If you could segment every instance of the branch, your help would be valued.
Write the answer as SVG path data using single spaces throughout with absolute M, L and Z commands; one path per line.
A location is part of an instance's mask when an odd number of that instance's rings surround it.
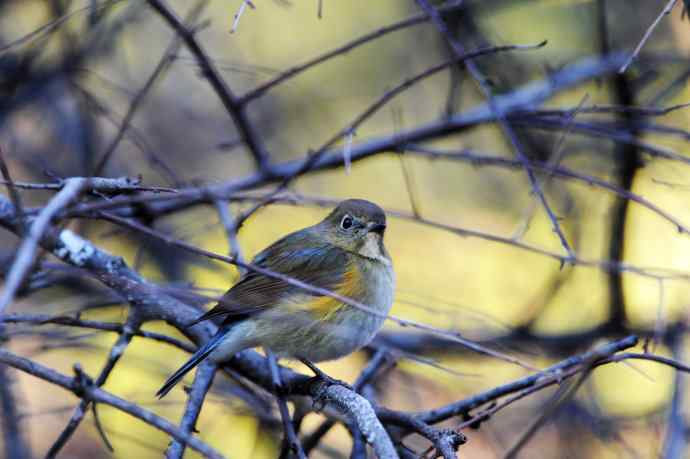
M 216 369 L 216 364 L 209 360 L 206 360 L 199 365 L 194 378 L 185 409 L 180 425 L 180 429 L 187 433 L 197 432 L 196 425 L 205 397 L 212 384 Z M 181 459 L 184 455 L 186 443 L 175 440 L 169 446 L 165 454 L 166 459 Z
M 27 323 L 35 325 L 41 325 L 52 324 L 75 327 L 106 331 L 122 334 L 129 328 L 124 324 L 113 322 L 106 322 L 80 319 L 67 316 L 54 316 L 43 314 L 5 314 L 0 317 L 0 323 Z M 193 353 L 197 348 L 187 343 L 166 335 L 154 332 L 130 329 L 134 336 L 150 339 L 168 344 L 187 352 Z
M 166 50 L 144 85 L 133 98 L 117 132 L 106 148 L 103 155 L 94 168 L 93 175 L 100 175 L 125 134 L 138 109 L 151 91 L 155 84 L 169 68 L 182 44 L 182 40 L 180 35 L 176 34 L 174 38 Z M 208 0 L 199 0 L 186 18 L 186 22 L 191 26 L 201 14 L 208 3 Z
M 67 262 L 87 270 L 103 283 L 128 299 L 133 309 L 144 320 L 150 319 L 165 320 L 199 343 L 209 339 L 214 325 L 206 323 L 191 330 L 184 326 L 199 315 L 196 310 L 173 298 L 146 281 L 128 267 L 121 258 L 110 255 L 68 230 L 57 231 L 52 229 L 44 235 L 42 242 L 44 248 L 53 252 Z M 374 411 L 367 401 L 345 387 L 333 389 L 318 382 L 312 384 L 309 378 L 286 369 L 280 368 L 280 377 L 290 395 L 308 395 L 333 404 L 355 419 L 356 423 L 370 442 L 374 442 L 374 446 L 386 453 L 391 440 L 381 437 L 383 431 L 379 421 L 372 418 Z M 232 367 L 255 383 L 271 391 L 272 377 L 266 365 L 266 360 L 251 351 L 243 351 L 232 360 Z M 12 221 L 14 216 L 11 202 L 0 197 L 0 221 L 3 225 L 16 230 L 7 220 Z M 78 242 L 65 247 L 64 238 Z M 303 287 L 313 290 L 314 288 L 304 283 Z M 253 270 L 258 268 L 251 265 L 245 265 Z M 268 272 L 265 274 L 275 276 L 275 273 Z M 289 278 L 285 278 L 289 282 L 296 282 Z M 321 393 L 326 395 L 322 399 Z
M 13 392 L 14 387 L 14 382 L 12 376 L 4 365 L 0 365 L 0 426 L 2 429 L 2 444 L 4 448 L 5 457 L 15 459 L 29 459 L 32 457 L 30 448 L 22 431 L 22 426 L 17 408 L 17 401 Z
M 273 390 L 276 395 L 276 400 L 283 425 L 284 434 L 280 457 L 290 457 L 290 452 L 299 459 L 306 459 L 306 454 L 298 438 L 295 429 L 295 425 L 291 418 L 287 404 L 284 387 L 277 364 L 277 360 L 274 354 L 270 350 L 267 354 L 267 361 L 272 380 Z
M 122 332 L 111 349 L 102 369 L 94 383 L 95 387 L 100 387 L 105 383 L 133 337 L 141 322 L 135 311 L 133 311 L 128 318 Z M 67 425 L 45 455 L 47 459 L 55 458 L 66 444 L 77 429 L 87 412 L 90 404 L 89 400 L 83 398 L 75 409 Z M 113 452 L 109 442 L 100 429 L 99 430 L 106 445 Z M 96 412 L 94 406 L 94 417 Z
M 394 363 L 388 351 L 379 349 L 369 361 L 358 377 L 352 387 L 357 393 L 361 393 L 364 388 L 373 381 L 376 375 L 382 367 Z M 302 441 L 305 454 L 309 454 L 311 450 L 315 448 L 323 437 L 336 425 L 334 419 L 326 419 L 308 436 Z M 356 436 L 353 436 L 353 441 L 356 440 Z
M 20 246 L 11 268 L 6 278 L 5 287 L 0 298 L 0 314 L 12 302 L 26 275 L 33 265 L 40 240 L 50 224 L 53 217 L 79 195 L 86 185 L 88 180 L 83 178 L 69 179 L 62 190 L 51 199 L 31 225 L 27 234 Z
M 633 52 L 620 68 L 619 73 L 623 74 L 636 58 L 650 37 L 655 28 L 656 28 L 664 16 L 670 14 L 677 1 L 678 0 L 669 0 L 665 6 L 646 31 L 641 40 Z
M 177 190 L 173 188 L 152 186 L 146 186 L 140 185 L 142 179 L 129 177 L 112 178 L 90 177 L 71 177 L 71 179 L 82 178 L 90 181 L 89 185 L 85 188 L 84 192 L 92 191 L 102 194 L 112 194 L 112 195 L 137 191 L 148 191 L 156 193 L 177 193 Z M 65 187 L 66 180 L 62 180 L 56 183 L 45 183 L 11 182 L 3 179 L 0 183 L 6 185 L 12 188 L 30 190 L 37 190 L 60 191 Z
M 176 14 L 167 4 L 164 0 L 147 0 L 148 4 L 154 9 L 183 40 L 191 52 L 196 58 L 201 69 L 228 113 L 233 120 L 242 138 L 247 145 L 259 170 L 263 172 L 269 169 L 269 156 L 260 134 L 250 120 L 241 99 L 236 97 L 217 69 L 212 61 L 198 42 L 193 32 L 188 29 Z
M 118 216 L 137 216 L 137 205 L 147 204 L 147 215 L 161 215 L 182 210 L 201 203 L 209 203 L 219 199 L 230 199 L 237 192 L 294 177 L 303 169 L 306 160 L 298 159 L 272 165 L 270 175 L 261 172 L 220 184 L 182 189 L 174 196 L 139 196 L 116 198 L 104 203 L 81 204 L 70 209 L 66 216 L 83 215 L 94 210 L 119 209 Z M 566 67 L 542 80 L 527 84 L 509 93 L 493 97 L 498 112 L 506 115 L 534 108 L 555 95 L 592 79 L 599 78 L 616 70 L 623 58 L 620 54 L 601 58 L 587 58 Z M 409 144 L 431 140 L 494 121 L 497 117 L 486 104 L 480 104 L 462 113 L 449 118 L 375 138 L 352 146 L 350 153 L 351 162 L 358 161 L 383 152 L 396 151 Z M 344 160 L 341 148 L 332 148 L 320 154 L 308 170 L 316 171 L 342 167 Z M 626 138 L 611 136 L 612 140 L 626 142 Z M 681 161 L 682 156 L 663 155 Z M 573 130 L 579 126 L 573 123 Z M 517 122 L 518 118 L 510 121 Z
M 355 48 L 381 37 L 389 33 L 415 25 L 425 23 L 429 17 L 426 14 L 422 13 L 414 15 L 395 23 L 377 29 L 361 36 L 343 45 L 287 70 L 243 95 L 240 99 L 243 104 L 261 96 L 274 87 L 309 69 L 334 57 L 341 56 Z M 466 7 L 462 4 L 454 4 L 438 7 L 439 14 L 450 14 Z
M 469 59 L 464 61 L 465 66 L 476 82 L 486 99 L 491 112 L 495 115 L 506 137 L 512 146 L 528 177 L 532 190 L 538 197 L 551 222 L 552 226 L 568 256 L 567 260 L 574 259 L 575 255 L 566 238 L 555 214 L 549 205 L 541 186 L 534 173 L 527 165 L 528 159 L 524 153 L 516 135 L 508 122 L 504 113 L 500 112 L 486 79 L 475 64 L 473 60 Z M 424 9 L 440 33 L 450 46 L 456 56 L 462 56 L 465 52 L 463 46 L 451 35 L 445 23 L 435 8 L 426 0 L 417 0 L 418 4 Z
M 387 433 L 369 402 L 365 398 L 341 385 L 331 385 L 320 381 L 311 386 L 310 391 L 316 403 L 325 402 L 330 404 L 349 417 L 363 435 L 367 443 L 373 447 L 375 453 L 379 459 L 397 459 L 398 455 Z
M 0 349 L 0 362 L 61 387 L 93 403 L 102 403 L 113 407 L 141 420 L 157 429 L 166 433 L 207 457 L 213 459 L 224 459 L 223 455 L 203 442 L 164 419 L 145 409 L 94 386 L 92 382 L 85 381 L 78 375 L 83 374 L 79 368 L 75 368 L 78 376 L 71 378 L 33 361 L 16 355 L 4 349 Z
M 418 413 L 417 418 L 426 423 L 434 424 L 455 416 L 466 415 L 473 409 L 504 396 L 536 385 L 545 381 L 555 383 L 560 382 L 560 376 L 564 371 L 580 365 L 586 362 L 594 362 L 601 361 L 622 350 L 635 346 L 639 340 L 634 335 L 629 337 L 604 345 L 582 354 L 568 358 L 544 370 L 501 386 L 496 387 L 466 399 L 435 409 Z

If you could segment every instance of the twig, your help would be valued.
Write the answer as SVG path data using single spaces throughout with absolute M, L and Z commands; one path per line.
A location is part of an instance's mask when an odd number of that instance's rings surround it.
M 137 93 L 130 103 L 127 111 L 119 126 L 118 130 L 114 137 L 107 146 L 103 155 L 94 168 L 93 175 L 97 176 L 101 174 L 107 163 L 121 141 L 137 111 L 153 88 L 155 84 L 168 69 L 174 60 L 175 56 L 183 43 L 180 35 L 177 33 L 173 39 L 144 85 Z M 197 19 L 201 14 L 208 3 L 208 0 L 199 0 L 191 10 L 185 21 L 190 28 Z
M 16 293 L 19 289 L 26 275 L 33 265 L 39 242 L 54 216 L 65 207 L 81 193 L 87 182 L 83 177 L 82 178 L 68 179 L 63 189 L 53 197 L 31 225 L 17 252 L 14 262 L 6 278 L 5 287 L 0 298 L 0 314 L 12 301 Z
M 688 424 L 684 414 L 683 408 L 687 392 L 686 392 L 688 376 L 682 371 L 678 371 L 674 376 L 673 389 L 673 396 L 668 409 L 666 433 L 665 435 L 662 455 L 660 457 L 663 459 L 671 459 L 685 457 L 687 448 L 686 434 L 688 431 Z M 671 347 L 674 362 L 682 361 L 685 353 L 685 338 L 680 334 L 675 334 Z M 688 367 L 686 371 L 690 370 Z
M 471 410 L 504 396 L 530 387 L 547 380 L 557 382 L 563 372 L 571 368 L 581 365 L 586 362 L 593 362 L 599 360 L 604 360 L 609 356 L 636 345 L 639 340 L 634 336 L 630 336 L 623 339 L 615 341 L 579 355 L 570 357 L 544 370 L 501 386 L 496 387 L 464 400 L 452 403 L 443 407 L 419 413 L 417 417 L 422 421 L 429 424 L 434 424 L 455 416 L 466 414 Z
M 17 212 L 17 216 L 20 222 L 20 235 L 24 235 L 24 220 L 23 222 L 24 212 L 21 200 L 21 197 L 16 188 L 16 182 L 13 181 L 7 164 L 4 157 L 4 153 L 2 147 L 0 147 L 0 170 L 4 179 L 2 183 L 6 185 L 8 193 Z
M 242 251 L 237 238 L 238 228 L 236 221 L 228 208 L 229 203 L 227 201 L 217 200 L 215 204 L 220 220 L 225 230 L 229 248 L 228 253 L 229 257 L 239 259 L 243 259 Z M 248 271 L 242 267 L 238 267 L 239 275 L 243 275 Z
M 347 173 L 349 173 L 349 166 L 352 161 L 353 138 L 356 131 L 360 126 L 394 98 L 416 84 L 457 62 L 464 62 L 476 57 L 499 52 L 519 50 L 532 50 L 543 46 L 546 42 L 533 45 L 510 45 L 484 48 L 462 54 L 453 59 L 431 67 L 424 71 L 405 80 L 384 93 L 372 103 L 343 128 L 339 130 L 315 151 L 307 155 L 296 170 L 289 175 L 284 176 L 280 184 L 263 201 L 256 204 L 236 219 L 238 228 L 254 213 L 264 206 L 271 202 L 271 198 L 285 190 L 290 182 L 305 173 L 315 168 L 322 157 L 329 153 L 328 149 L 333 147 L 337 142 L 343 139 L 345 143 L 341 151 L 341 160 Z
M 45 33 L 51 32 L 59 27 L 73 17 L 88 12 L 93 9 L 94 5 L 88 5 L 65 14 L 33 30 L 29 33 L 7 44 L 0 47 L 0 55 L 1 55 L 13 48 L 14 48 L 28 42 L 37 37 Z M 124 0 L 108 0 L 95 7 L 99 10 L 103 10 Z
M 669 0 L 660 13 L 648 28 L 637 46 L 633 52 L 619 69 L 618 73 L 624 73 L 634 60 L 635 60 L 649 38 L 664 16 L 670 14 L 677 1 L 678 0 Z
M 282 451 L 280 457 L 290 457 L 286 452 L 290 451 L 300 459 L 306 459 L 306 455 L 298 438 L 297 433 L 289 412 L 286 398 L 284 394 L 285 392 L 278 368 L 276 357 L 272 352 L 267 351 L 267 360 L 272 380 L 273 387 L 283 426 L 284 434 Z
M 69 215 L 87 211 L 120 208 L 120 212 L 126 211 L 131 215 L 137 215 L 132 206 L 148 202 L 149 211 L 159 215 L 182 210 L 200 203 L 211 202 L 215 199 L 229 199 L 239 191 L 294 177 L 304 168 L 305 160 L 299 159 L 272 165 L 270 176 L 262 172 L 221 184 L 180 190 L 175 196 L 160 196 L 115 198 L 108 202 L 77 206 Z M 557 94 L 589 80 L 601 77 L 616 70 L 623 58 L 619 55 L 613 55 L 603 59 L 587 58 L 566 67 L 546 79 L 528 84 L 509 93 L 494 97 L 494 103 L 505 116 L 519 112 L 520 116 L 510 119 L 513 124 L 524 118 L 523 111 L 537 106 Z M 430 140 L 453 133 L 457 133 L 496 120 L 496 116 L 486 104 L 481 104 L 452 117 L 372 139 L 352 146 L 351 161 L 359 161 L 382 152 L 397 151 L 403 145 Z M 339 147 L 323 152 L 309 168 L 309 172 L 339 167 L 343 164 L 342 151 Z M 630 142 L 625 136 L 607 132 L 593 131 L 591 126 L 583 127 L 574 122 L 571 128 L 583 134 L 607 137 L 617 142 Z M 669 151 L 644 144 L 643 148 L 651 154 L 689 163 L 688 159 Z M 562 123 L 556 119 L 539 118 L 539 123 L 547 124 L 548 128 L 560 127 Z M 531 117 L 528 127 L 541 127 Z
M 334 406 L 349 417 L 363 435 L 367 443 L 373 447 L 375 453 L 379 459 L 395 459 L 399 457 L 394 446 L 371 405 L 365 398 L 341 385 L 318 382 L 311 387 L 311 393 L 316 402 L 322 401 Z
M 0 323 L 28 323 L 38 325 L 52 324 L 106 331 L 122 334 L 125 333 L 126 327 L 123 323 L 107 322 L 79 319 L 67 316 L 53 316 L 42 314 L 5 314 L 0 317 Z M 172 337 L 154 332 L 138 330 L 134 330 L 134 336 L 150 339 L 168 344 L 188 352 L 193 353 L 196 349 L 196 347 Z
M 331 58 L 343 55 L 355 48 L 366 43 L 379 38 L 389 33 L 415 25 L 427 22 L 427 15 L 423 13 L 414 15 L 395 23 L 380 28 L 365 34 L 347 43 L 303 63 L 295 66 L 287 70 L 243 95 L 240 99 L 243 104 L 263 95 L 270 89 L 280 84 L 304 71 L 316 66 Z M 439 7 L 438 11 L 442 14 L 450 14 L 466 7 L 462 4 L 454 4 L 446 6 Z
M 238 10 L 235 14 L 233 18 L 233 23 L 229 33 L 234 33 L 237 29 L 241 18 L 245 10 L 247 5 L 254 9 L 256 8 L 253 3 L 249 0 L 242 0 L 240 6 Z
M 612 193 L 621 198 L 637 203 L 672 224 L 681 233 L 690 234 L 690 228 L 670 213 L 660 208 L 651 201 L 638 194 L 596 177 L 580 173 L 564 166 L 555 165 L 550 162 L 528 161 L 527 166 L 533 170 L 564 179 L 577 181 Z M 407 153 L 426 156 L 433 159 L 437 158 L 455 161 L 465 161 L 478 166 L 494 166 L 510 168 L 519 168 L 523 165 L 519 161 L 496 155 L 479 154 L 469 150 L 453 151 L 433 149 L 416 145 L 407 145 Z
M 492 94 L 485 77 L 481 73 L 471 58 L 463 61 L 469 72 L 477 83 L 487 102 L 489 109 L 496 117 L 506 137 L 512 146 L 517 157 L 521 162 L 528 177 L 532 190 L 538 197 L 551 222 L 553 230 L 556 234 L 568 256 L 561 264 L 568 262 L 576 257 L 565 236 L 555 214 L 548 203 L 540 184 L 535 175 L 526 165 L 528 159 L 524 153 L 518 139 Z M 438 11 L 426 0 L 416 0 L 419 5 L 429 16 L 432 22 L 457 56 L 465 54 L 463 46 L 453 38 Z
M 118 338 L 113 346 L 112 346 L 106 361 L 97 378 L 93 383 L 96 387 L 101 387 L 106 381 L 120 359 L 141 323 L 141 319 L 136 313 L 131 312 L 124 327 L 124 331 Z M 87 412 L 91 401 L 83 398 L 75 409 L 68 423 L 46 454 L 47 459 L 55 458 L 76 431 Z M 110 443 L 104 435 L 102 435 L 105 444 L 109 447 Z
M 220 74 L 212 60 L 198 42 L 193 32 L 187 28 L 176 14 L 167 4 L 164 0 L 147 0 L 148 4 L 153 8 L 184 41 L 186 45 L 196 58 L 201 69 L 228 113 L 233 120 L 242 138 L 246 143 L 259 171 L 266 171 L 269 166 L 269 155 L 263 142 L 262 137 L 247 115 L 243 101 L 237 98 Z
M 84 191 L 92 191 L 104 194 L 115 194 L 132 192 L 137 191 L 148 191 L 156 193 L 178 193 L 177 189 L 166 187 L 148 186 L 138 185 L 142 182 L 139 178 L 123 177 L 115 178 L 85 177 L 90 183 L 90 189 Z M 55 183 L 45 183 L 11 182 L 3 179 L 0 183 L 6 185 L 10 188 L 16 189 L 37 190 L 42 191 L 47 190 L 58 191 L 63 189 L 65 185 L 65 180 Z M 71 177 L 75 179 L 80 177 Z
M 216 364 L 209 360 L 206 360 L 199 365 L 194 378 L 191 388 L 188 392 L 188 397 L 185 409 L 180 425 L 181 430 L 190 434 L 196 432 L 196 424 L 205 398 L 212 384 L 216 370 Z M 168 448 L 165 454 L 166 459 L 181 459 L 184 455 L 186 444 L 178 440 L 174 440 Z
M 551 416 L 553 416 L 562 405 L 565 402 L 573 397 L 591 373 L 592 367 L 585 364 L 585 368 L 577 379 L 570 387 L 561 385 L 538 416 L 530 424 L 526 429 L 508 449 L 502 459 L 516 459 L 519 453 L 529 441 Z
M 16 355 L 4 349 L 0 349 L 0 362 L 61 387 L 93 403 L 102 403 L 113 407 L 143 421 L 157 429 L 169 434 L 174 438 L 185 443 L 190 447 L 211 459 L 223 459 L 224 456 L 203 442 L 166 420 L 135 404 L 120 398 L 95 386 L 87 381 L 80 381 L 79 377 L 71 378 L 33 361 Z
M 15 388 L 13 379 L 8 367 L 0 364 L 0 427 L 2 431 L 2 444 L 6 458 L 17 459 L 29 459 L 32 457 L 30 448 L 22 429 L 27 424 L 23 424 L 20 419 L 20 414 L 17 409 L 17 405 L 16 394 L 12 392 Z

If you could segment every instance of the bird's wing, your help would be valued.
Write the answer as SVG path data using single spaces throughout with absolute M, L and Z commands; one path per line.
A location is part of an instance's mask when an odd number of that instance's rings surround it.
M 253 264 L 265 269 L 296 279 L 314 286 L 347 295 L 351 294 L 357 283 L 352 274 L 357 270 L 353 265 L 352 255 L 345 251 L 302 232 L 298 232 L 281 239 L 257 255 L 253 260 Z M 315 307 L 325 307 L 324 297 L 278 279 L 252 271 L 247 274 L 220 299 L 217 305 L 194 321 L 190 326 L 210 318 L 224 316 L 227 323 L 242 320 L 278 304 L 280 300 L 298 293 L 313 297 L 313 302 Z

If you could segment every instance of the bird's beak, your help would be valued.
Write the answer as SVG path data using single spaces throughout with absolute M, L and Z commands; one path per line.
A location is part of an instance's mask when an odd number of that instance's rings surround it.
M 374 222 L 367 224 L 367 228 L 368 232 L 372 232 L 377 233 L 381 235 L 383 235 L 384 232 L 386 228 L 386 224 L 384 223 L 372 223 Z

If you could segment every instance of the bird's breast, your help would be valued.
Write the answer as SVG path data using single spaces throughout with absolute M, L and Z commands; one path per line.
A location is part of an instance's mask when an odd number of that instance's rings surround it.
M 335 292 L 365 305 L 368 310 L 347 304 L 328 296 L 317 297 L 305 295 L 301 301 L 295 303 L 291 313 L 278 317 L 274 314 L 283 308 L 274 309 L 271 319 L 270 332 L 260 341 L 280 356 L 305 358 L 315 362 L 336 359 L 351 353 L 369 343 L 381 327 L 392 305 L 395 282 L 395 277 L 392 266 L 358 257 L 349 268 L 343 282 Z

